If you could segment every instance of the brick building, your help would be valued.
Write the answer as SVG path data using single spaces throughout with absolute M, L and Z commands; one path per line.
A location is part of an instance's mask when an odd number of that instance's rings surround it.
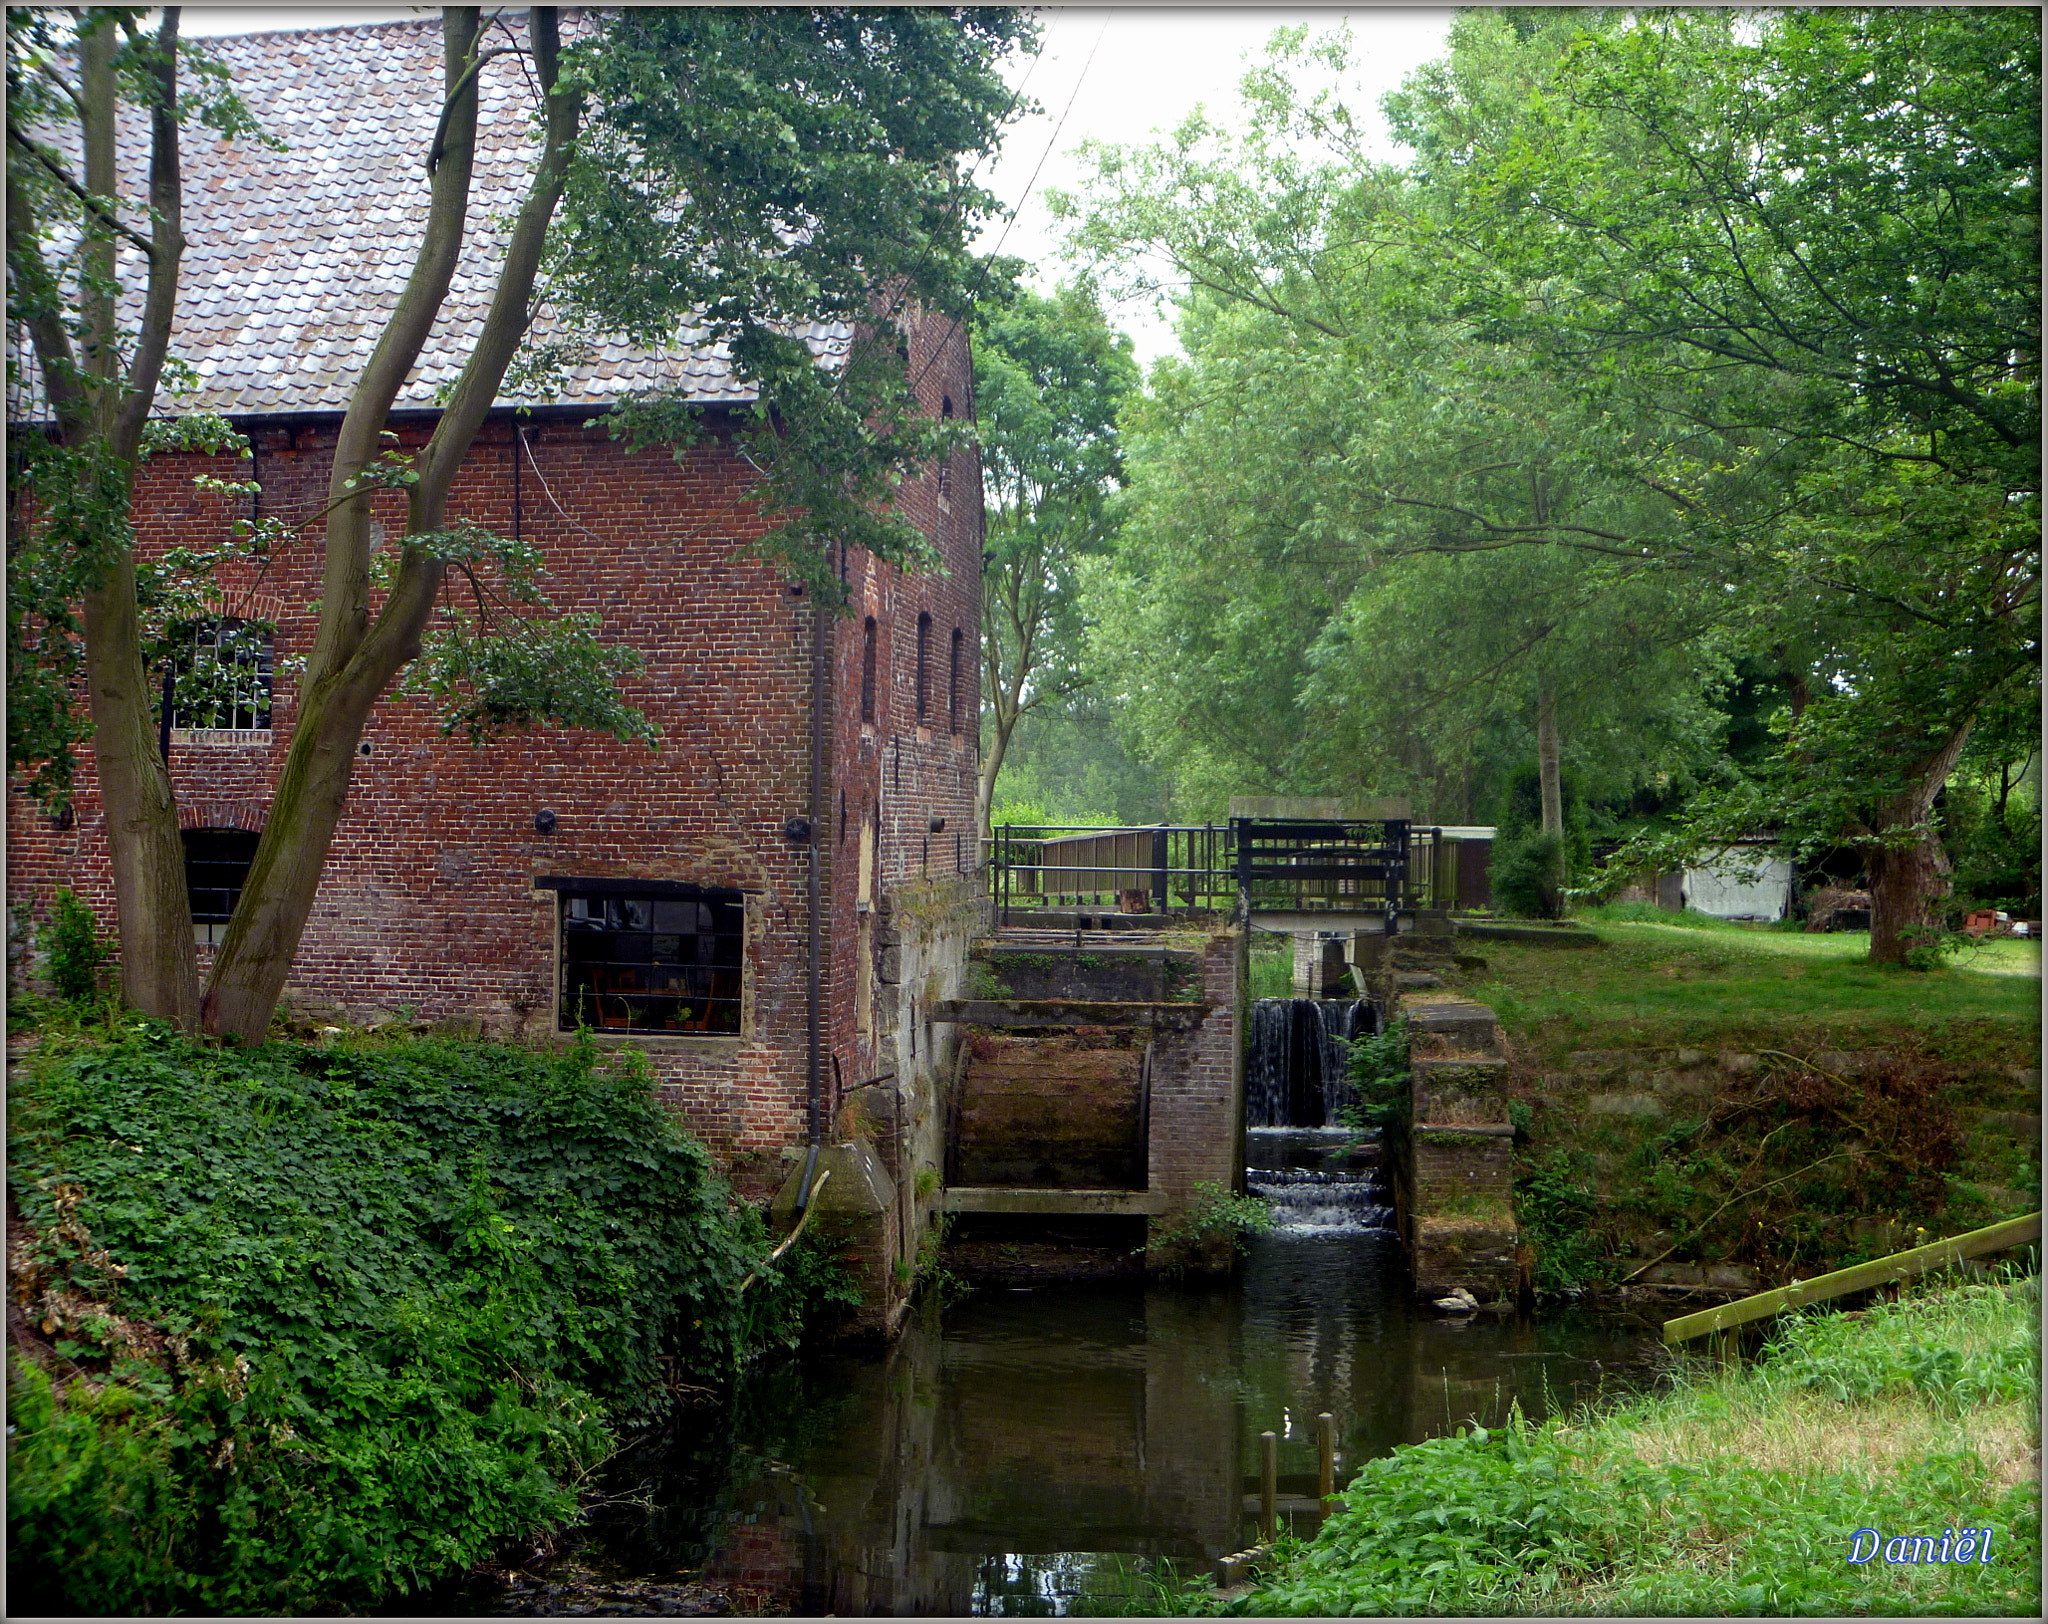
M 313 1019 L 410 1015 L 493 1036 L 551 1041 L 579 1026 L 648 1054 L 662 1094 L 750 1188 L 779 1180 L 777 1153 L 803 1140 L 814 1080 L 827 1114 L 861 1107 L 904 1200 L 892 1237 L 922 1227 L 915 1169 L 938 1159 L 933 1084 L 950 1063 L 951 1028 L 930 1026 L 929 1004 L 961 993 L 967 939 L 980 925 L 973 812 L 978 742 L 981 483 L 971 451 L 904 489 L 903 506 L 944 555 L 945 573 L 911 577 L 852 548 L 836 559 L 854 611 L 826 615 L 745 545 L 763 529 L 733 432 L 750 395 L 716 349 L 661 355 L 607 347 L 523 416 L 502 401 L 460 473 L 448 511 L 540 545 L 558 607 L 601 614 L 607 636 L 644 654 L 625 692 L 662 730 L 659 752 L 584 732 L 532 731 L 480 749 L 442 735 L 423 702 L 392 695 L 375 712 L 286 997 Z M 255 114 L 290 150 L 186 140 L 188 252 L 173 347 L 200 379 L 176 409 L 221 411 L 250 439 L 250 457 L 165 456 L 147 463 L 135 515 L 143 549 L 218 543 L 250 509 L 309 520 L 321 510 L 335 433 L 353 381 L 406 274 L 425 209 L 424 154 L 440 107 L 438 22 L 257 35 L 214 42 Z M 293 657 L 310 646 L 318 584 L 317 526 L 303 546 L 228 582 L 222 623 L 247 623 L 238 651 L 200 626 L 190 656 L 227 666 L 237 691 L 214 712 L 175 716 L 171 748 L 202 958 L 211 954 L 265 814 L 294 721 Z M 531 152 L 527 87 L 514 57 L 487 63 L 469 241 L 447 306 L 390 423 L 406 447 L 421 444 L 489 293 L 494 221 L 522 187 Z M 15 909 L 37 912 L 66 884 L 111 919 L 106 827 L 87 751 L 70 816 L 53 820 L 10 792 L 8 890 Z M 632 454 L 591 421 L 626 390 L 661 383 L 688 391 L 706 431 L 679 459 L 660 447 Z M 972 415 L 969 354 L 960 328 L 936 317 L 916 327 L 908 359 L 917 396 L 933 415 Z M 202 493 L 198 474 L 261 482 L 259 497 Z M 813 919 L 803 820 L 816 808 L 819 894 Z M 403 502 L 379 496 L 379 520 L 396 535 Z M 823 356 L 848 337 L 822 328 L 808 336 Z M 814 1052 L 809 968 L 814 934 L 818 969 Z

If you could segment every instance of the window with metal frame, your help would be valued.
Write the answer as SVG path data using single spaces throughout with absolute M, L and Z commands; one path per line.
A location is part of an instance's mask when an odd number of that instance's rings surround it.
M 536 883 L 559 892 L 560 992 L 559 1029 L 670 1035 L 738 1035 L 741 1030 L 745 926 L 744 897 L 741 891 L 665 883 L 561 879 Z
M 183 623 L 172 628 L 169 660 L 174 679 L 171 725 L 179 730 L 260 731 L 271 727 L 274 666 L 274 627 L 262 621 L 225 617 Z
M 260 838 L 257 833 L 229 828 L 201 828 L 182 831 L 185 872 L 195 943 L 217 946 L 224 939 Z

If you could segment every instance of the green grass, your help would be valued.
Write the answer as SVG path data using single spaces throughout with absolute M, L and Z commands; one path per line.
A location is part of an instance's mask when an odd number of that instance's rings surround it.
M 1293 993 L 1293 955 L 1291 941 L 1283 936 L 1278 946 L 1266 945 L 1274 941 L 1270 933 L 1259 933 L 1254 935 L 1248 958 L 1248 994 L 1252 999 L 1292 997 Z
M 1510 1032 L 1531 1040 L 1542 1056 L 1576 1048 L 1661 1044 L 1713 1047 L 1783 1047 L 1789 1032 L 1807 1049 L 1894 1047 L 1977 1063 L 2031 1065 L 2037 1050 L 2040 1007 L 2039 948 L 2013 940 L 1980 944 L 1959 962 L 1926 974 L 1869 965 L 1866 936 L 1795 933 L 1684 916 L 1651 920 L 1623 917 L 1627 909 L 1590 910 L 1585 919 L 1603 946 L 1589 952 L 1489 941 L 1482 945 L 1488 968 L 1464 978 L 1463 990 L 1493 1006 Z
M 2018 1278 L 1990 1283 L 1942 1283 L 1860 1315 L 1821 1313 L 1785 1322 L 1764 1362 L 1727 1370 L 1692 1360 L 1675 1369 L 1668 1390 L 1541 1424 L 1468 1429 L 1367 1462 L 1314 1542 L 1282 1547 L 1251 1591 L 1223 1598 L 1198 1581 L 1133 1596 L 1132 1611 L 1268 1616 L 1495 1614 L 2039 1616 L 2039 1279 Z M 1857 1529 L 1935 1536 L 1963 1527 L 1993 1530 L 1989 1563 L 1895 1565 L 1847 1561 Z
M 1868 960 L 1869 935 L 1855 932 L 1819 933 L 1717 919 L 1691 910 L 1676 914 L 1636 902 L 1584 910 L 1577 918 L 1609 939 L 1628 940 L 1635 932 L 1653 932 L 1676 938 L 1710 937 L 1716 945 L 1805 961 L 1856 963 Z M 1948 968 L 1979 975 L 2041 977 L 2041 946 L 2037 941 L 1986 937 L 1961 950 Z

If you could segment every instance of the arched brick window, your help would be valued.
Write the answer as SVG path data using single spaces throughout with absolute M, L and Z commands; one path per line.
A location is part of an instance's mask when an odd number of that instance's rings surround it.
M 941 457 L 937 471 L 937 494 L 943 499 L 950 497 L 951 485 L 951 454 L 947 453 Z M 942 399 L 942 420 L 950 420 L 954 414 L 953 404 L 949 394 Z
M 873 723 L 876 718 L 876 676 L 878 631 L 876 619 L 870 615 L 864 620 L 860 711 L 862 723 Z
M 929 715 L 929 663 L 932 617 L 928 612 L 920 612 L 917 625 L 916 666 L 916 704 L 917 720 L 921 725 L 927 723 Z

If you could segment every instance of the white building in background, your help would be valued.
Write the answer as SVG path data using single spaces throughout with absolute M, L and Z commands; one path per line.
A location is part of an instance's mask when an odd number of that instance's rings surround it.
M 1774 922 L 1786 916 L 1792 901 L 1793 868 L 1789 858 L 1765 844 L 1730 846 L 1701 866 L 1686 868 L 1680 884 L 1679 905 L 1717 918 Z

